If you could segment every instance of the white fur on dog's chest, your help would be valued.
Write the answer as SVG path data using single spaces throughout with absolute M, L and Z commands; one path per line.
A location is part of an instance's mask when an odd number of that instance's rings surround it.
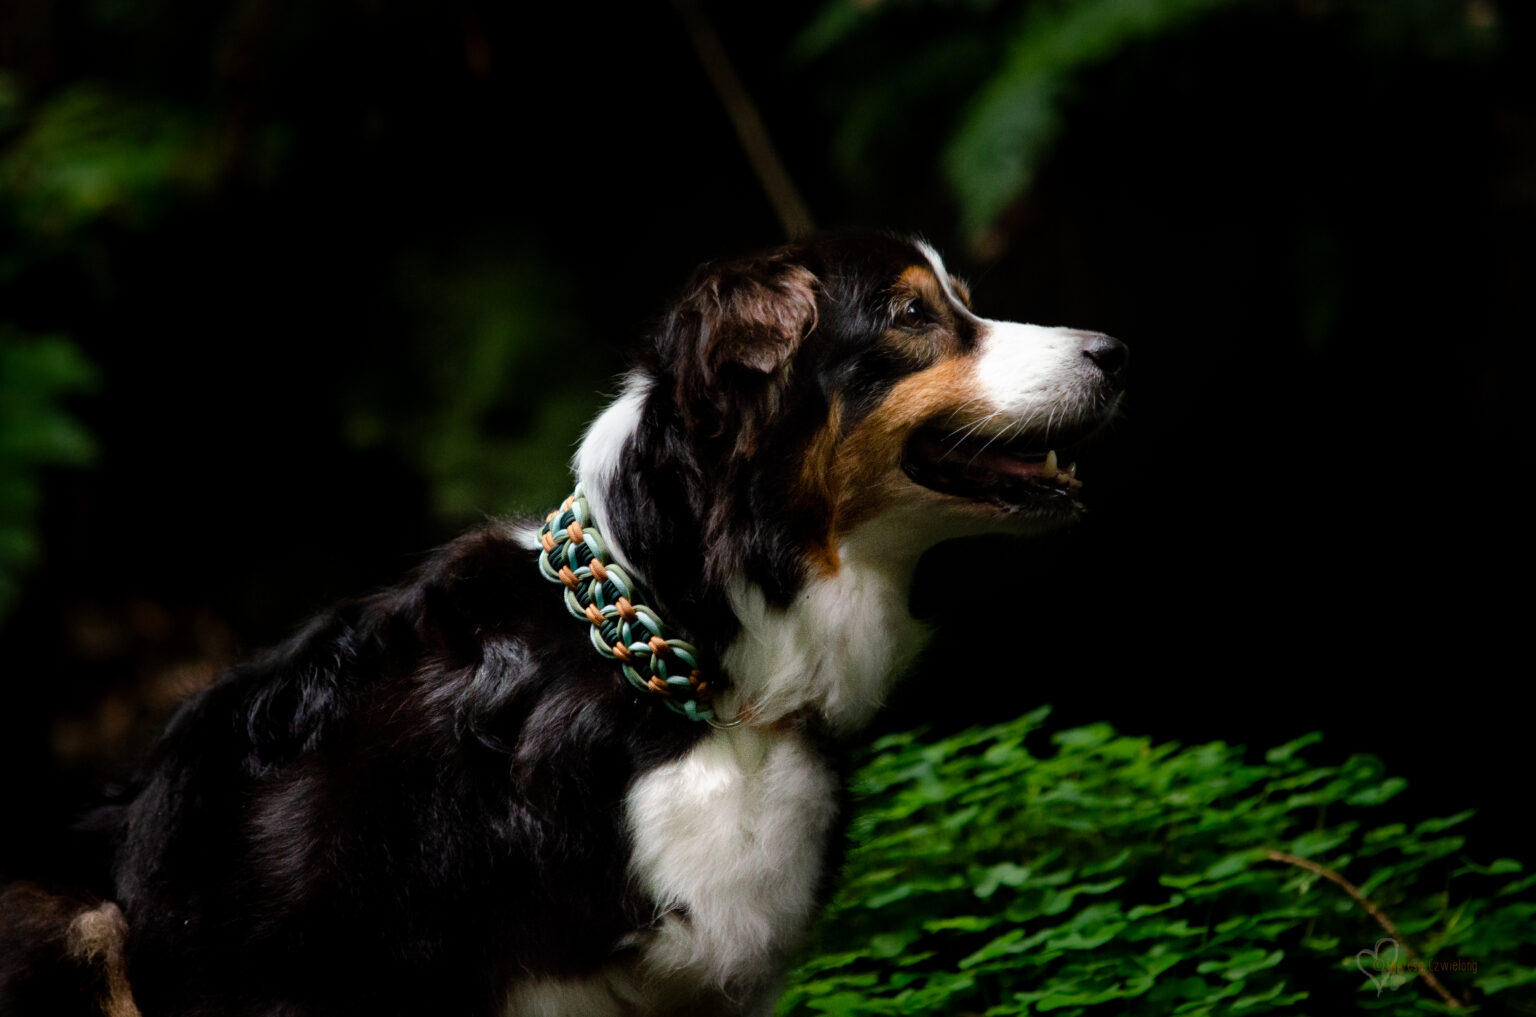
M 653 976 L 702 981 L 748 997 L 768 991 L 809 924 L 822 874 L 826 846 L 837 812 L 837 779 L 825 761 L 798 732 L 744 727 L 713 731 L 684 757 L 640 776 L 628 795 L 627 810 L 633 838 L 632 873 L 665 916 L 641 943 L 642 965 Z
M 762 1016 L 772 1012 L 784 968 L 809 926 L 822 876 L 827 843 L 837 815 L 837 778 L 823 757 L 797 731 L 741 727 L 712 731 L 683 757 L 640 775 L 627 795 L 626 810 L 632 841 L 630 875 L 657 904 L 654 926 L 631 935 L 621 945 L 634 953 L 587 980 L 533 980 L 513 987 L 504 1012 L 507 1017 L 646 1017 L 662 1014 Z

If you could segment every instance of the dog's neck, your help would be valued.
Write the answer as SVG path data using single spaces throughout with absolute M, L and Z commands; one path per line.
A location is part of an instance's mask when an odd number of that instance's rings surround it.
M 926 642 L 927 628 L 911 616 L 908 606 L 912 577 L 920 550 L 902 541 L 903 529 L 893 518 L 879 518 L 861 526 L 839 543 L 837 571 L 810 578 L 788 606 L 771 605 L 761 589 L 742 579 L 728 587 L 728 598 L 742 627 L 721 656 L 732 685 L 722 704 L 728 711 L 733 704 L 764 723 L 773 723 L 800 711 L 811 710 L 835 733 L 852 733 L 867 725 L 883 703 L 892 683 Z
M 711 648 L 726 681 L 715 707 L 718 717 L 767 726 L 807 712 L 833 733 L 851 733 L 870 723 L 893 681 L 920 648 L 928 632 L 907 610 L 912 576 L 922 551 L 933 542 L 916 537 L 926 528 L 916 514 L 895 512 L 868 521 L 838 541 L 835 572 L 810 574 L 788 600 L 770 595 L 741 571 L 729 575 L 708 599 L 719 621 L 700 625 L 692 616 L 668 620 L 692 629 L 707 627 L 718 631 L 687 631 L 689 640 Z M 590 509 L 614 559 L 664 603 L 677 603 L 675 591 L 659 587 L 650 566 L 655 548 L 649 535 L 626 532 L 627 511 L 615 511 L 618 498 L 645 498 L 644 484 L 627 463 L 628 450 L 651 390 L 644 378 L 631 378 L 623 394 L 591 426 L 575 458 L 575 469 Z

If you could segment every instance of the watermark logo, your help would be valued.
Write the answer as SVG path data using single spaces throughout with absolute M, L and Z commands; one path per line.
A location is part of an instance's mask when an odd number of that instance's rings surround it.
M 1372 948 L 1359 950 L 1356 956 L 1357 967 L 1370 981 L 1379 997 L 1383 989 L 1396 989 L 1407 982 L 1412 975 L 1421 976 L 1439 991 L 1445 994 L 1434 974 L 1451 972 L 1477 974 L 1477 961 L 1461 960 L 1425 962 L 1401 947 L 1396 939 L 1384 936 Z M 1399 955 L 1408 952 L 1408 960 L 1401 960 Z
M 1396 940 L 1391 938 L 1381 938 L 1372 949 L 1362 949 L 1357 954 L 1357 967 L 1372 983 L 1376 988 L 1378 997 L 1387 985 L 1391 974 L 1398 969 L 1399 946 Z M 1390 944 L 1391 952 L 1391 959 L 1387 964 L 1379 979 L 1373 971 L 1382 971 L 1382 961 L 1381 952 L 1384 944 Z M 1371 969 L 1368 971 L 1363 958 L 1368 955 L 1373 958 Z

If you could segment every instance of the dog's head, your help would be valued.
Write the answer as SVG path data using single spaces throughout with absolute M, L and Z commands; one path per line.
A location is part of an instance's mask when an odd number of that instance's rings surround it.
M 809 577 L 837 572 L 848 542 L 877 529 L 911 556 L 947 536 L 1065 521 L 1081 511 L 1080 484 L 1071 469 L 1075 447 L 1110 418 L 1120 398 L 1127 355 L 1123 344 L 1102 334 L 989 320 L 973 312 L 968 292 L 927 244 L 878 234 L 833 234 L 759 256 L 702 266 L 656 334 L 650 354 L 629 379 L 626 395 L 593 429 L 577 463 L 589 491 L 597 487 L 608 514 L 642 517 L 620 522 L 622 547 L 646 575 L 659 571 L 651 548 L 683 539 L 697 549 L 686 557 L 713 581 L 744 573 L 776 599 L 788 597 Z
M 589 430 L 576 461 L 586 498 L 614 556 L 648 587 L 672 624 L 718 663 L 736 689 L 729 709 L 767 722 L 810 708 L 836 730 L 854 730 L 869 720 L 895 672 L 921 641 L 905 611 L 911 573 L 921 552 L 948 537 L 1057 524 L 1079 514 L 1081 486 L 1070 467 L 1074 448 L 1112 416 L 1120 397 L 1127 354 L 1122 344 L 1098 333 L 994 321 L 976 315 L 964 287 L 926 244 L 877 234 L 834 234 L 750 258 L 702 266 L 660 326 L 620 397 Z

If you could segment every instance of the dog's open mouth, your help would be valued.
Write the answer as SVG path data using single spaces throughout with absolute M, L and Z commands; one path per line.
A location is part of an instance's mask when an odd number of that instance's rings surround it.
M 1017 436 L 972 434 L 949 427 L 929 425 L 918 428 L 906 444 L 902 460 L 903 471 L 916 483 L 939 492 L 1009 508 L 1056 506 L 1065 509 L 1075 506 L 1082 483 L 1076 475 L 1075 448 L 1094 428 L 1055 432 L 1048 439 L 1028 434 Z

